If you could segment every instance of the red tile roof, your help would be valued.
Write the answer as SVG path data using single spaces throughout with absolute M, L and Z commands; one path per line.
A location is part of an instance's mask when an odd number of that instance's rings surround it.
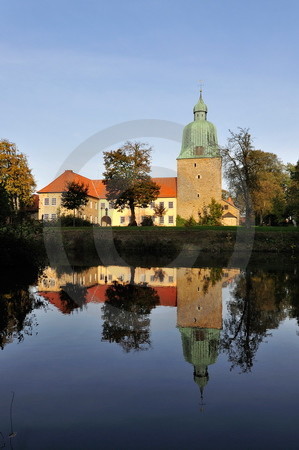
M 68 182 L 73 181 L 83 183 L 88 186 L 88 195 L 92 197 L 99 198 L 106 198 L 106 188 L 102 180 L 92 180 L 76 173 L 71 170 L 67 170 L 45 187 L 38 191 L 39 194 L 46 193 L 60 193 L 66 191 L 66 186 Z M 159 198 L 176 198 L 177 192 L 177 177 L 166 177 L 164 178 L 153 178 L 152 180 L 157 183 L 160 187 L 160 191 Z
M 169 177 L 161 178 L 163 177 L 159 178 L 153 178 L 152 180 L 157 183 L 160 187 L 160 192 L 158 197 L 163 198 L 164 197 L 176 198 L 177 194 L 177 178 L 175 177 Z
M 85 177 L 73 172 L 72 170 L 67 170 L 59 176 L 52 182 L 42 189 L 38 191 L 39 194 L 44 193 L 60 193 L 65 191 L 68 182 L 74 181 L 78 183 L 84 183 L 84 185 L 88 186 L 88 195 L 92 197 L 99 198 L 99 195 L 93 181 Z

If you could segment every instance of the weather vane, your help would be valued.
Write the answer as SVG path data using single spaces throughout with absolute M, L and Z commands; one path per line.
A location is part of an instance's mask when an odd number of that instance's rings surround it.
M 204 85 L 204 81 L 203 80 L 199 80 L 200 91 L 202 91 L 202 89 Z

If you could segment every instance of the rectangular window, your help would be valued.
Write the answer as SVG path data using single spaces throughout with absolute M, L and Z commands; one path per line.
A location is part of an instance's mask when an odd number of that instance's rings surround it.
M 100 280 L 104 280 L 104 274 L 101 273 L 100 276 Z
M 90 222 L 93 223 L 93 216 L 90 216 Z
M 114 207 L 114 203 L 113 202 L 109 202 L 109 209 L 113 209 Z
M 224 205 L 224 209 L 227 210 L 228 210 L 228 205 Z
M 44 201 L 44 205 L 47 206 L 49 205 L 49 198 L 45 198 Z
M 112 281 L 112 274 L 109 274 L 108 276 L 108 280 L 111 281 Z
M 159 204 L 161 208 L 164 207 L 164 202 L 160 202 Z
M 98 208 L 98 204 L 99 203 L 95 202 L 95 207 L 96 211 Z
M 174 279 L 174 277 L 173 276 L 169 276 L 168 279 L 169 283 L 173 283 Z
M 49 214 L 44 214 L 43 217 L 44 220 L 49 220 Z
M 58 217 L 57 216 L 56 214 L 51 214 L 51 219 L 54 220 Z
M 150 277 L 150 282 L 154 282 L 155 281 L 155 277 L 156 276 L 152 275 Z
M 51 203 L 54 207 L 56 204 L 56 198 L 52 198 L 51 201 Z
M 85 221 L 86 219 L 86 215 L 84 213 L 83 218 Z
M 151 202 L 150 205 L 151 208 L 153 209 L 155 206 L 155 202 Z
M 105 207 L 105 203 L 101 203 L 101 208 L 104 209 Z
M 162 224 L 164 224 L 164 216 L 161 216 L 159 219 L 159 223 Z
M 168 206 L 169 208 L 173 208 L 174 206 L 173 201 L 169 201 L 171 202 L 168 202 Z
M 174 222 L 174 216 L 169 216 L 168 218 L 168 222 L 169 224 L 173 224 Z
M 121 216 L 120 218 L 120 222 L 121 224 L 125 223 L 125 216 Z
M 92 201 L 90 201 L 90 208 L 92 208 Z
M 98 218 L 96 216 L 94 219 L 94 223 L 97 224 L 98 222 Z
M 140 276 L 140 282 L 146 282 L 146 275 L 144 274 Z

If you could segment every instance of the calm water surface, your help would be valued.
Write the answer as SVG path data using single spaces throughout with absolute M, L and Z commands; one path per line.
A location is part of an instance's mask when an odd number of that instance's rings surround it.
M 163 448 L 246 448 L 298 449 L 299 427 L 299 328 L 298 267 L 290 264 L 289 268 L 268 271 L 260 267 L 243 271 L 237 268 L 162 268 L 94 267 L 81 271 L 64 271 L 47 268 L 35 287 L 14 290 L 7 287 L 1 291 L 0 314 L 0 371 L 1 375 L 0 448 L 26 449 Z

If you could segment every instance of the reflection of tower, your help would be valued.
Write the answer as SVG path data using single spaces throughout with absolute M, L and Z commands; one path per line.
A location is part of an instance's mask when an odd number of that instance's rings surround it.
M 215 363 L 217 359 L 220 336 L 220 330 L 215 329 L 193 328 L 189 327 L 184 328 L 180 327 L 179 329 L 181 333 L 183 350 L 185 360 L 194 366 L 194 380 L 198 385 L 203 396 L 203 390 L 207 383 L 209 378 L 208 371 L 208 366 Z
M 208 371 L 208 366 L 215 363 L 217 359 L 220 337 L 220 330 L 222 327 L 222 294 L 223 274 L 222 269 L 215 268 L 211 269 L 186 268 L 178 269 L 177 276 L 177 324 L 181 333 L 183 350 L 185 360 L 194 366 L 194 380 L 200 388 L 201 396 L 209 378 Z
M 222 329 L 222 269 L 214 268 L 210 269 L 202 268 L 181 268 L 177 270 L 177 324 L 181 327 L 196 327 Z

